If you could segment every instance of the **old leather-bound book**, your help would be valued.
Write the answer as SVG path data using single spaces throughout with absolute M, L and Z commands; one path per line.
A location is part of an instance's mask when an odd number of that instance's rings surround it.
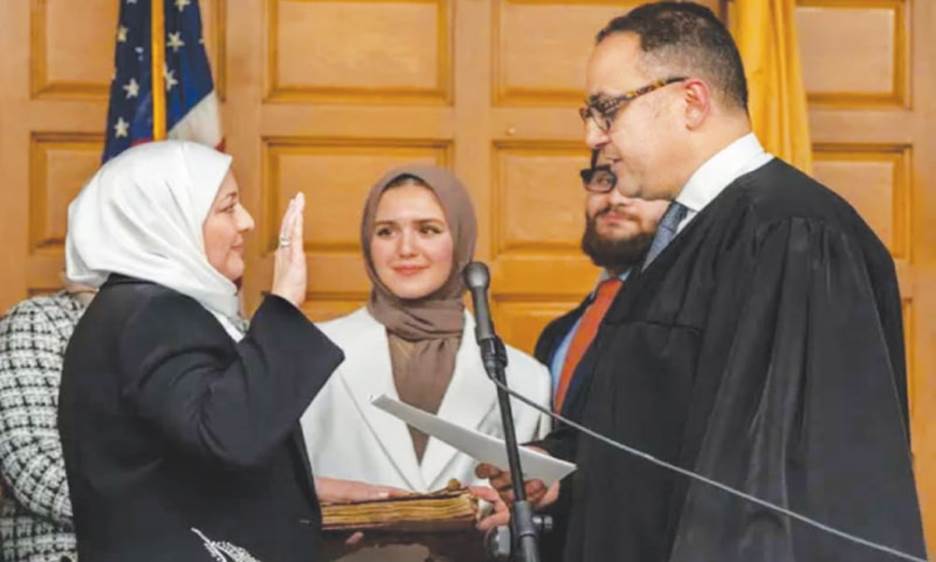
M 446 488 L 435 492 L 359 502 L 322 504 L 323 531 L 378 531 L 392 533 L 428 533 L 472 530 L 478 518 L 478 499 L 457 481 L 453 479 Z

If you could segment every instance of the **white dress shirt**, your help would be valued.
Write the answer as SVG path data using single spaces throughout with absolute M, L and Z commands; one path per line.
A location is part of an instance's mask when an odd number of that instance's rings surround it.
M 726 188 L 739 177 L 758 169 L 774 158 L 771 154 L 767 153 L 753 133 L 749 133 L 728 145 L 705 162 L 694 172 L 675 200 L 689 209 L 686 216 L 679 224 L 677 232 L 681 231 L 687 224 Z

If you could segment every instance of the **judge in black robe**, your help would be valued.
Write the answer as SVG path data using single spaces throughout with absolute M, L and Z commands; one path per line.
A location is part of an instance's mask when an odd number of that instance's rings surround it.
M 600 32 L 586 72 L 587 105 L 582 111 L 588 145 L 608 157 L 622 194 L 672 201 L 640 272 L 632 276 L 605 317 L 595 343 L 596 361 L 582 416 L 583 425 L 667 461 L 859 537 L 920 557 L 925 555 L 910 455 L 900 297 L 893 261 L 882 243 L 843 198 L 780 160 L 765 158 L 751 131 L 744 67 L 729 32 L 709 9 L 689 2 L 659 2 L 643 5 L 612 21 Z M 663 468 L 564 427 L 542 443 L 554 455 L 578 462 L 565 559 L 570 561 L 687 562 L 886 560 L 889 556 Z
M 864 538 L 923 557 L 924 549 L 906 428 L 906 387 L 899 293 L 892 258 L 864 222 L 840 197 L 776 158 L 760 168 L 737 179 L 697 215 L 647 269 L 632 278 L 606 317 L 596 344 L 598 358 L 583 419 L 586 426 L 653 455 Z M 567 560 L 695 561 L 804 560 L 882 561 L 886 556 L 671 472 L 586 437 L 576 437 L 568 427 L 542 443 L 553 455 L 576 460 L 574 503 L 565 556 Z

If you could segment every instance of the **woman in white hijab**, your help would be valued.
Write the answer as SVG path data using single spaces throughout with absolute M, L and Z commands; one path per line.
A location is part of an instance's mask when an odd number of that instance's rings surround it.
M 319 560 L 320 511 L 297 420 L 343 358 L 341 353 L 299 310 L 306 291 L 306 268 L 302 235 L 303 197 L 293 198 L 284 216 L 271 289 L 247 328 L 239 312 L 237 289 L 244 269 L 244 236 L 255 224 L 240 203 L 229 156 L 190 142 L 168 141 L 135 147 L 103 165 L 71 205 L 66 249 L 69 280 L 101 289 L 74 331 L 65 357 L 59 407 L 59 421 L 81 560 L 96 561 Z

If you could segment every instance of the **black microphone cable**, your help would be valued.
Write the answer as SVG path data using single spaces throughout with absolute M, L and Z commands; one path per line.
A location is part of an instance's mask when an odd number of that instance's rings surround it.
M 616 441 L 537 404 L 525 396 L 511 389 L 501 382 L 491 378 L 492 382 L 509 394 L 527 405 L 599 441 L 664 468 L 723 491 L 806 524 L 827 533 L 868 548 L 882 552 L 898 558 L 915 562 L 929 562 L 927 560 L 849 533 L 763 499 L 757 497 L 692 471 L 659 459 L 641 450 Z

